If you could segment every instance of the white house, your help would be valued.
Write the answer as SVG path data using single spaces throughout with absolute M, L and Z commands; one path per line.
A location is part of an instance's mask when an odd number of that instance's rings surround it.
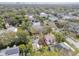
M 58 20 L 58 18 L 54 16 L 52 16 L 48 18 L 50 19 L 48 20 L 54 21 Z
M 28 16 L 29 20 L 33 20 L 34 19 L 33 15 L 30 15 Z
M 15 27 L 9 27 L 9 29 L 8 27 L 6 31 L 11 32 L 17 32 L 17 28 Z
M 48 16 L 49 15 L 43 12 L 41 14 L 40 12 L 40 17 L 46 17 L 47 19 Z
M 75 19 L 77 17 L 70 15 L 63 15 L 62 19 L 66 19 L 71 20 Z

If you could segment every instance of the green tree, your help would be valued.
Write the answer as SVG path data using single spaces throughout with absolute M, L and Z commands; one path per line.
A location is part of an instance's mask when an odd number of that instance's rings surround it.
M 24 44 L 20 44 L 19 47 L 20 51 L 20 55 L 24 56 L 25 54 L 26 46 Z
M 15 36 L 16 34 L 12 32 L 8 33 L 5 33 L 0 36 L 0 45 L 1 43 L 2 47 L 4 47 L 7 46 L 5 47 L 9 46 L 13 46 L 14 44 L 13 43 L 15 39 Z
M 56 41 L 60 43 L 60 42 L 64 42 L 65 40 L 65 39 L 62 33 L 58 32 L 57 32 L 52 33 L 55 35 L 56 39 Z
M 33 54 L 32 42 L 31 38 L 28 44 L 26 44 L 26 49 L 25 54 L 28 55 L 28 54 L 31 55 Z
M 4 21 L 1 17 L 0 20 L 0 29 L 4 28 Z
M 16 38 L 15 44 L 18 44 L 16 45 L 21 44 L 28 44 L 29 40 L 27 37 L 29 34 L 29 33 L 21 29 L 20 28 L 16 34 L 17 37 Z

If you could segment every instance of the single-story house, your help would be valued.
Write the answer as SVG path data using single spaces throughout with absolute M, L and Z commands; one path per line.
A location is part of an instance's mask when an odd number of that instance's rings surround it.
M 40 22 L 33 22 L 33 23 L 32 27 L 39 33 L 43 31 L 43 27 Z
M 55 36 L 51 34 L 47 34 L 44 36 L 44 40 L 47 45 L 50 45 L 55 43 Z
M 48 16 L 49 15 L 43 12 L 41 12 L 40 15 L 40 17 L 46 17 L 47 19 Z
M 54 21 L 58 20 L 59 19 L 55 16 L 54 15 L 50 15 L 49 18 L 49 20 Z
M 5 31 L 12 32 L 17 32 L 17 28 L 16 27 L 12 27 L 12 26 L 6 29 L 8 30 Z
M 67 56 L 71 56 L 72 54 L 72 52 L 76 51 L 69 45 L 65 42 L 61 42 L 63 43 L 57 43 L 59 44 L 55 45 L 55 49 L 56 47 L 58 51 L 63 55 Z
M 0 56 L 19 56 L 19 47 L 15 47 L 17 46 L 11 48 L 7 48 L 0 51 Z
M 66 25 L 69 31 L 71 31 L 77 34 L 79 33 L 79 24 L 75 23 L 70 23 Z
M 64 15 L 63 14 L 62 19 L 72 20 L 77 18 L 76 17 L 71 15 Z

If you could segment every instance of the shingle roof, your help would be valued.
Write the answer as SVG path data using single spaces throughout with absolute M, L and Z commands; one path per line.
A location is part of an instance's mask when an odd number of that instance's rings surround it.
M 74 51 L 75 50 L 66 43 L 64 42 L 61 43 L 59 43 L 59 44 L 54 47 L 56 47 L 60 49 L 65 48 L 63 49 L 70 50 Z
M 14 47 L 10 48 L 4 49 L 0 51 L 0 55 L 4 56 L 11 55 L 15 55 L 13 54 L 17 55 L 18 54 L 19 56 L 19 48 L 17 47 Z
M 11 48 L 7 50 L 6 50 L 5 54 L 7 55 L 11 55 L 14 54 L 19 53 L 19 49 L 17 48 Z

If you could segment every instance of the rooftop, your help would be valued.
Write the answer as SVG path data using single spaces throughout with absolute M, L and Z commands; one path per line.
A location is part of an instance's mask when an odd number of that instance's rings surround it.
M 17 47 L 13 47 L 11 48 L 7 48 L 3 50 L 0 51 L 0 55 L 4 56 L 13 55 L 18 56 L 19 54 L 19 48 Z

